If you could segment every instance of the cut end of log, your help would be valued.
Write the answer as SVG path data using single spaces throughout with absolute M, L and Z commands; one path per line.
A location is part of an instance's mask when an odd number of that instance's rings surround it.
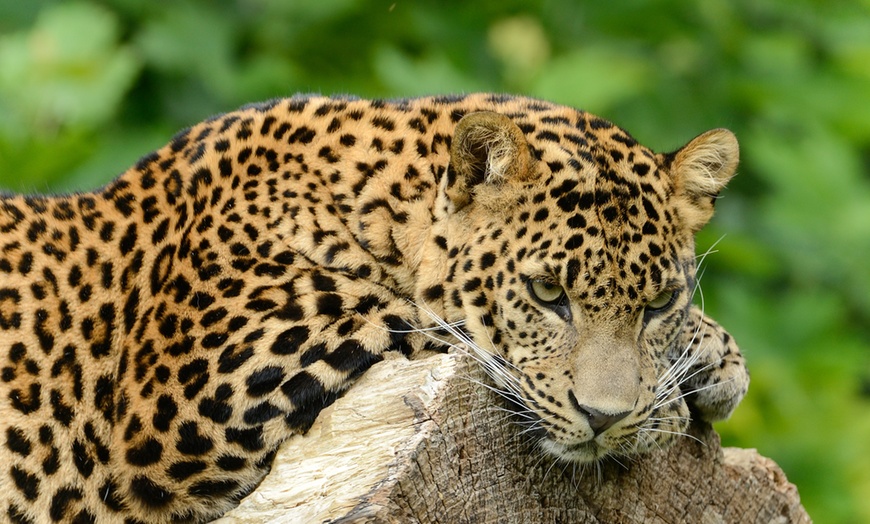
M 372 367 L 347 394 L 324 411 L 307 434 L 289 439 L 280 449 L 271 471 L 258 488 L 217 523 L 309 522 L 460 523 L 678 523 L 810 523 L 797 491 L 774 462 L 752 450 L 720 447 L 719 437 L 708 425 L 692 424 L 688 435 L 671 448 L 628 459 L 611 460 L 596 466 L 567 464 L 542 454 L 503 410 L 499 399 L 478 383 L 487 381 L 480 369 L 468 359 L 451 353 L 414 361 L 391 359 Z

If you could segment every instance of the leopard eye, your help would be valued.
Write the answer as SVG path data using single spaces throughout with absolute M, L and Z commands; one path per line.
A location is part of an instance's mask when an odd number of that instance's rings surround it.
M 666 308 L 672 304 L 676 297 L 676 290 L 665 290 L 660 293 L 654 298 L 647 303 L 646 308 L 647 311 L 660 311 Z
M 529 284 L 530 291 L 536 299 L 545 304 L 556 304 L 564 297 L 564 290 L 560 285 L 550 282 L 542 280 L 531 280 Z

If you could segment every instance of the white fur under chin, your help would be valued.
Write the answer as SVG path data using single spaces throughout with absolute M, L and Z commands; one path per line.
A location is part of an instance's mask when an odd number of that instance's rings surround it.
M 603 458 L 607 455 L 594 441 L 590 441 L 569 447 L 554 441 L 548 438 L 544 438 L 539 443 L 539 447 L 545 452 L 559 459 L 570 462 L 579 463 L 588 463 L 595 462 Z

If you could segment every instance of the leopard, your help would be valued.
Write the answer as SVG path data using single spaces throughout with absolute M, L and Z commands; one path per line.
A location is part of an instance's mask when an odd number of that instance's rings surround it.
M 323 410 L 343 394 L 352 395 L 354 381 L 384 358 L 412 359 L 460 350 L 482 365 L 538 447 L 557 461 L 590 464 L 616 457 L 634 457 L 669 445 L 695 417 L 709 422 L 727 418 L 747 391 L 749 378 L 743 356 L 731 335 L 692 301 L 697 287 L 696 233 L 711 219 L 716 200 L 737 169 L 740 148 L 732 131 L 714 128 L 670 153 L 654 153 L 617 125 L 581 110 L 523 96 L 481 93 L 401 99 L 366 99 L 349 96 L 297 95 L 242 107 L 191 126 L 98 190 L 60 195 L 2 194 L 0 203 L 0 510 L 13 523 L 77 522 L 204 522 L 221 516 L 255 488 L 269 470 L 278 446 L 291 436 L 305 434 Z

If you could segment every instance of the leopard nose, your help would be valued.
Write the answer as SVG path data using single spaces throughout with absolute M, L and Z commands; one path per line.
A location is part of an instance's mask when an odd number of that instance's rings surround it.
M 573 390 L 568 390 L 568 397 L 571 404 L 575 409 L 585 416 L 596 437 L 630 414 L 630 410 L 609 414 L 588 406 L 580 404 L 574 394 Z
M 590 426 L 596 437 L 630 414 L 631 410 L 613 414 L 607 414 L 590 407 L 577 404 L 576 407 L 587 419 Z

